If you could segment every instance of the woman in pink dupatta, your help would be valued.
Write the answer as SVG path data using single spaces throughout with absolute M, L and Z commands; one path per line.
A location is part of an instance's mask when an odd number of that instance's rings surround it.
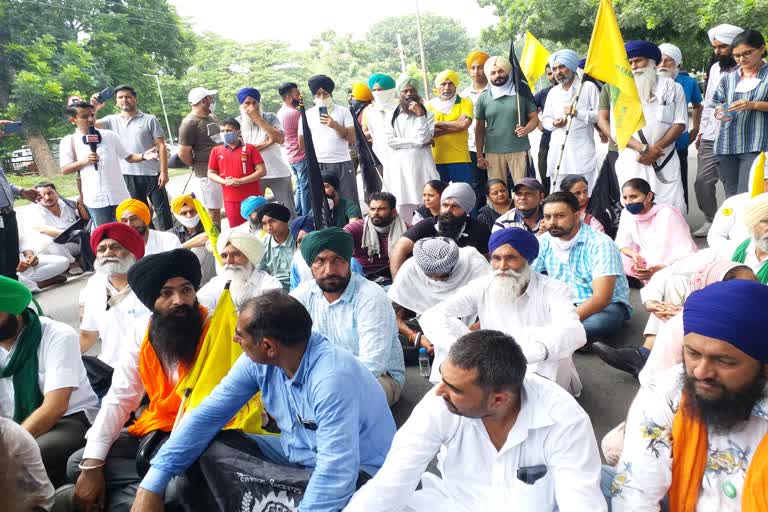
M 646 283 L 657 271 L 699 250 L 690 234 L 690 229 L 683 215 L 675 208 L 669 205 L 654 205 L 654 195 L 647 181 L 639 178 L 628 180 L 622 187 L 622 193 L 625 210 L 621 216 L 615 241 L 622 255 L 625 273 Z

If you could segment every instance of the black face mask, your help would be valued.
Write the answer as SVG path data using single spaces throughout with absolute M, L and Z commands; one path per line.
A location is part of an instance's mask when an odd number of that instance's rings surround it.
M 19 327 L 19 323 L 18 318 L 14 315 L 9 315 L 6 322 L 0 325 L 0 340 L 5 340 L 10 338 L 16 335 Z
M 149 340 L 158 357 L 166 367 L 172 367 L 179 363 L 189 365 L 193 362 L 203 326 L 203 319 L 198 309 L 198 303 L 193 306 L 184 305 L 175 307 L 165 313 L 153 312 L 149 327 Z
M 529 218 L 535 215 L 538 211 L 538 207 L 528 210 L 517 210 L 523 218 Z

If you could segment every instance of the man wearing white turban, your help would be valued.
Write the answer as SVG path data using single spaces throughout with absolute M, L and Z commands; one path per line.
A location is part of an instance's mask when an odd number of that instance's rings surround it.
M 744 222 L 751 236 L 740 243 L 736 248 L 730 260 L 749 266 L 755 273 L 759 281 L 768 285 L 768 193 L 762 193 L 752 198 L 746 207 L 744 214 Z
M 706 237 L 710 229 L 717 210 L 716 190 L 715 186 L 718 180 L 718 162 L 714 152 L 714 142 L 719 131 L 721 122 L 714 117 L 713 97 L 723 76 L 736 70 L 736 63 L 731 54 L 731 44 L 733 40 L 744 29 L 728 24 L 723 24 L 712 28 L 707 32 L 717 60 L 709 69 L 700 129 L 696 144 L 698 151 L 698 167 L 696 180 L 694 186 L 697 202 L 705 217 L 705 223 L 692 234 L 697 237 Z
M 549 93 L 540 118 L 543 128 L 551 131 L 550 148 L 547 159 L 547 175 L 554 180 L 557 176 L 557 182 L 552 184 L 553 190 L 558 190 L 562 179 L 571 173 L 584 176 L 589 186 L 590 195 L 596 179 L 597 161 L 593 130 L 598 117 L 599 90 L 594 83 L 587 81 L 582 85 L 582 78 L 576 73 L 579 57 L 573 50 L 565 49 L 556 52 L 549 58 L 549 64 L 558 83 Z M 558 171 L 558 161 L 561 165 Z M 567 140 L 566 133 L 569 129 Z
M 259 269 L 259 265 L 264 255 L 265 249 L 261 240 L 246 233 L 231 230 L 219 236 L 216 247 L 212 250 L 218 250 L 221 257 L 222 265 L 216 268 L 219 275 L 214 277 L 197 292 L 199 303 L 214 311 L 227 282 L 229 287 L 235 307 L 239 310 L 247 299 L 260 295 L 269 290 L 282 290 L 282 285 L 280 281 L 266 272 Z
M 688 206 L 688 147 L 698 136 L 703 108 L 701 92 L 697 81 L 681 69 L 683 59 L 681 50 L 675 45 L 668 43 L 658 45 L 662 55 L 661 61 L 657 66 L 657 75 L 670 78 L 682 86 L 685 96 L 686 103 L 691 105 L 693 114 L 690 130 L 684 132 L 677 138 L 675 146 L 680 162 L 680 169 L 686 206 Z

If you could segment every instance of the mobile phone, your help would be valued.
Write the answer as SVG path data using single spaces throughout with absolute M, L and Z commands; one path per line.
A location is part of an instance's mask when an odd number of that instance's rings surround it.
M 320 106 L 319 109 L 319 114 L 322 116 L 326 116 L 328 115 L 328 111 L 327 107 L 323 106 Z
M 114 96 L 114 88 L 110 87 L 107 87 L 100 91 L 97 97 L 97 101 L 101 104 L 105 103 L 106 101 Z
M 22 125 L 21 122 L 13 122 L 0 127 L 0 130 L 4 132 L 6 135 L 17 134 L 21 132 Z

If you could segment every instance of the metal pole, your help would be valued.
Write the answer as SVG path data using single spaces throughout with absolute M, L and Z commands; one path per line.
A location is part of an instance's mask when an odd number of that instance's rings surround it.
M 429 87 L 426 64 L 425 54 L 422 34 L 420 10 L 418 0 L 415 0 L 416 7 L 416 11 L 417 33 L 420 52 L 421 68 L 422 68 L 424 88 L 425 100 L 429 101 Z
M 162 93 L 159 75 L 153 74 L 144 74 L 144 76 L 149 76 L 154 77 L 158 90 L 164 117 L 165 122 L 168 133 L 168 139 L 172 147 L 173 145 L 173 139 L 168 117 Z
M 398 47 L 402 73 L 406 73 L 407 69 L 406 68 L 406 64 L 404 48 L 403 47 L 400 33 L 397 33 L 396 36 Z

